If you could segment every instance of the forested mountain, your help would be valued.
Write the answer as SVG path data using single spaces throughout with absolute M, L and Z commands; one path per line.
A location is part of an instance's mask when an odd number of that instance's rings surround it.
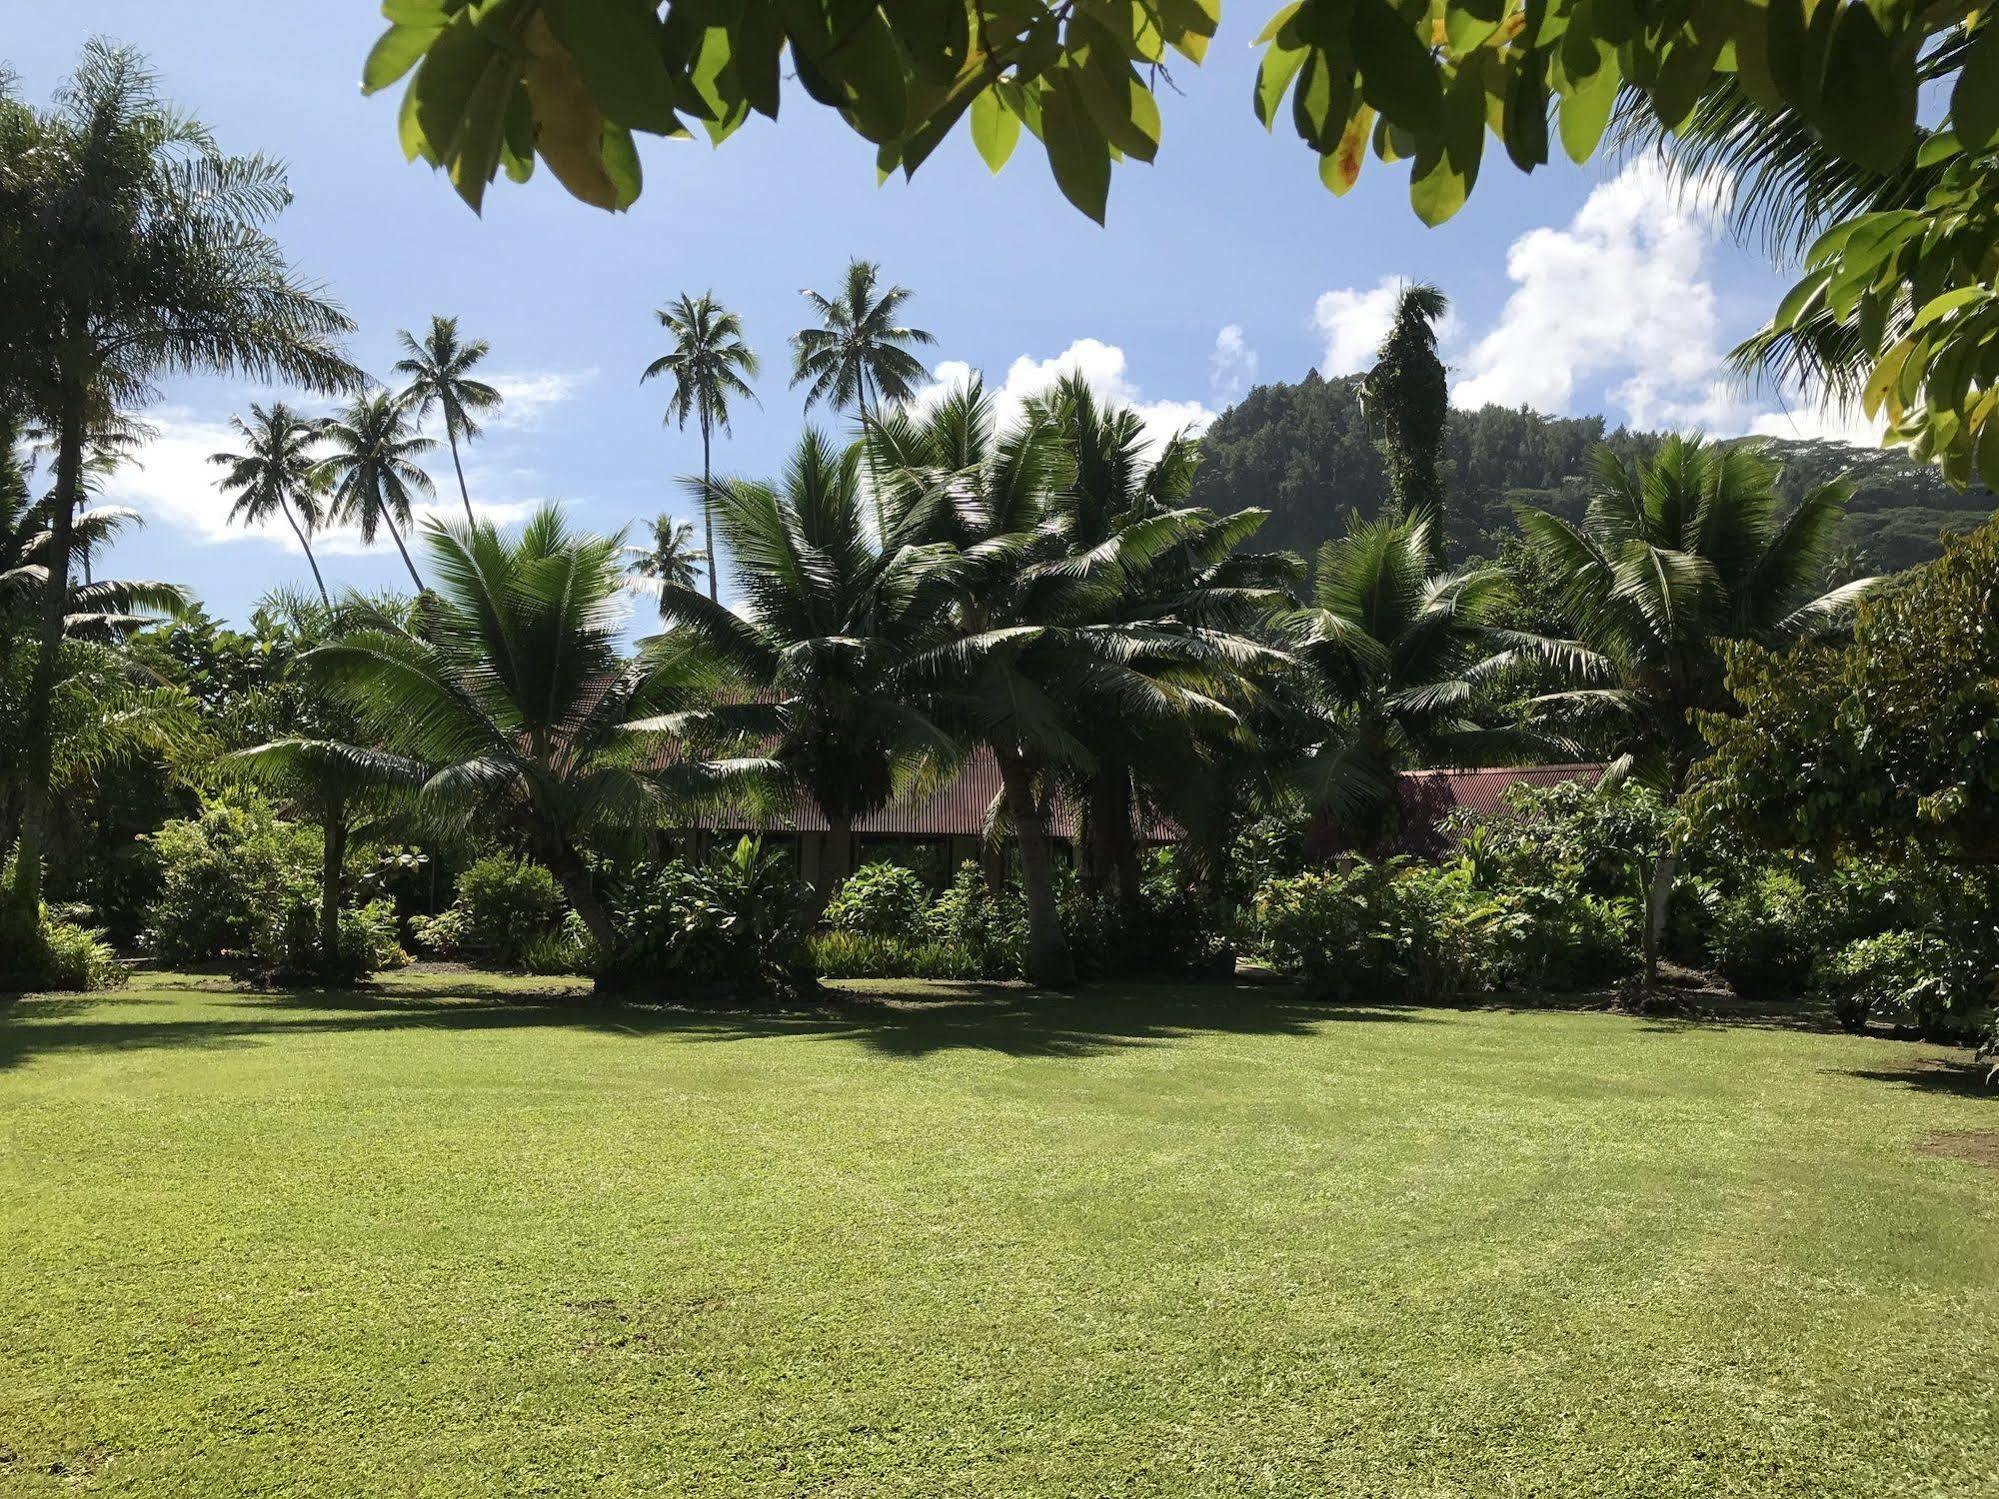
M 1373 516 L 1388 499 L 1388 479 L 1361 412 L 1359 375 L 1326 380 L 1313 371 L 1300 382 L 1259 386 L 1215 422 L 1203 439 L 1204 461 L 1196 476 L 1195 503 L 1222 510 L 1254 505 L 1272 510 L 1259 544 L 1309 553 L 1343 529 L 1349 508 Z M 1602 417 L 1559 418 L 1517 407 L 1450 412 L 1445 447 L 1448 469 L 1447 524 L 1452 555 L 1494 554 L 1500 537 L 1513 529 L 1512 506 L 1520 501 L 1576 516 L 1584 506 L 1591 450 L 1604 441 L 1626 455 L 1653 450 L 1664 434 L 1607 428 Z M 1937 556 L 1939 531 L 1972 529 L 1999 501 L 1981 485 L 1957 494 L 1931 468 L 1913 463 L 1900 452 L 1856 448 L 1833 442 L 1771 439 L 1770 446 L 1785 465 L 1783 488 L 1792 495 L 1846 472 L 1858 485 L 1849 509 L 1846 540 L 1859 563 L 1873 570 L 1897 571 Z

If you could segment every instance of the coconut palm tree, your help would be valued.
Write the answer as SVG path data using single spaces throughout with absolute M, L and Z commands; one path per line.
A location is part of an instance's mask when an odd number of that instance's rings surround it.
M 23 827 L 10 903 L 10 926 L 38 921 L 52 739 L 48 728 L 69 602 L 73 520 L 83 494 L 85 449 L 92 433 L 114 429 L 119 415 L 150 395 L 156 374 L 214 370 L 321 390 L 342 389 L 357 377 L 338 345 L 352 325 L 342 311 L 294 273 L 267 227 L 290 200 L 281 166 L 265 158 L 225 156 L 199 122 L 162 99 L 143 60 L 132 51 L 93 41 L 48 111 L 23 105 L 0 80 L 0 196 L 7 204 L 0 251 L 0 379 L 18 409 L 52 432 L 57 453 L 39 653 L 28 699 Z
M 1675 436 L 1649 461 L 1626 465 L 1607 449 L 1598 452 L 1595 492 L 1579 526 L 1545 511 L 1523 511 L 1521 527 L 1560 585 L 1560 608 L 1571 638 L 1538 643 L 1534 652 L 1566 673 L 1572 685 L 1533 699 L 1534 712 L 1550 724 L 1594 723 L 1621 747 L 1612 773 L 1635 776 L 1676 803 L 1704 746 L 1694 715 L 1733 711 L 1724 673 L 1724 644 L 1742 639 L 1773 647 L 1835 623 L 1874 580 L 1863 578 L 1822 592 L 1825 564 L 1844 516 L 1849 487 L 1839 482 L 1812 489 L 1788 515 L 1780 515 L 1777 466 L 1757 444 L 1714 445 Z M 1677 866 L 1677 846 L 1669 845 L 1654 867 L 1644 938 L 1648 978 L 1654 978 Z
M 650 545 L 625 547 L 627 562 L 627 588 L 652 596 L 659 605 L 662 619 L 666 619 L 665 591 L 694 589 L 709 554 L 694 545 L 694 526 L 663 512 L 646 523 L 651 533 Z
M 434 483 L 416 460 L 437 445 L 414 431 L 407 408 L 383 391 L 358 396 L 340 415 L 320 423 L 320 436 L 332 449 L 319 463 L 319 474 L 330 489 L 329 511 L 336 520 L 357 523 L 365 543 L 373 545 L 379 527 L 386 527 L 419 594 L 425 589 L 404 542 L 402 528 L 411 525 L 413 495 L 434 496 Z
M 954 747 L 904 689 L 897 674 L 915 651 L 937 641 L 960 565 L 956 548 L 943 543 L 876 546 L 862 520 L 863 468 L 859 444 L 841 450 L 816 431 L 806 431 L 778 486 L 733 479 L 713 486 L 713 504 L 732 555 L 740 560 L 744 599 L 739 611 L 725 608 L 685 586 L 661 589 L 661 617 L 686 627 L 731 667 L 750 700 L 719 705 L 700 720 L 705 728 L 760 739 L 789 784 L 812 798 L 828 822 L 827 856 L 810 887 L 803 916 L 816 920 L 835 881 L 849 871 L 853 823 L 888 804 L 900 773 L 913 772 L 920 760 L 948 758 Z
M 730 432 L 729 400 L 734 396 L 756 399 L 746 379 L 755 379 L 760 367 L 758 358 L 743 340 L 741 318 L 715 301 L 711 292 L 696 298 L 683 293 L 675 302 L 657 310 L 658 320 L 673 338 L 674 348 L 654 361 L 641 373 L 641 384 L 657 376 L 672 376 L 674 387 L 663 419 L 684 428 L 690 416 L 696 418 L 702 441 L 702 490 L 710 599 L 717 600 L 714 530 L 707 497 L 712 482 L 711 441 L 714 429 Z
M 473 413 L 491 410 L 503 402 L 499 390 L 472 377 L 471 372 L 490 352 L 486 340 L 460 341 L 456 317 L 433 316 L 428 331 L 420 341 L 405 329 L 397 334 L 406 355 L 393 368 L 408 381 L 398 399 L 421 422 L 434 411 L 441 413 L 468 523 L 474 521 L 460 455 L 460 442 L 477 438 L 482 431 Z
M 1433 573 L 1429 521 L 1353 517 L 1346 535 L 1320 550 L 1310 603 L 1278 617 L 1283 638 L 1313 687 L 1305 749 L 1290 771 L 1309 806 L 1334 813 L 1345 836 L 1369 848 L 1395 829 L 1395 773 L 1424 766 L 1498 763 L 1540 746 L 1518 729 L 1486 723 L 1473 711 L 1483 687 L 1500 682 L 1528 641 L 1490 628 L 1489 616 L 1508 588 L 1504 573 L 1494 566 Z
M 959 553 L 945 639 L 913 654 L 898 674 L 914 702 L 963 746 L 989 748 L 1000 770 L 1003 806 L 1020 854 L 1028 920 L 1028 977 L 1056 987 L 1074 982 L 1075 968 L 1058 920 L 1046 811 L 1060 772 L 1087 773 L 1096 764 L 1089 737 L 1105 715 L 1116 715 L 1146 732 L 1185 734 L 1193 724 L 1234 722 L 1234 712 L 1187 676 L 1200 665 L 1199 653 L 1174 650 L 1175 632 L 1115 619 L 1115 603 L 1151 561 L 1196 536 L 1214 519 L 1204 512 L 1172 510 L 1117 527 L 1095 546 L 1073 544 L 1059 497 L 1071 486 L 1077 459 L 1044 408 L 1030 407 L 1016 426 L 996 433 L 990 401 L 976 382 L 944 399 L 920 422 L 898 414 L 870 431 L 870 472 L 885 519 L 885 548 L 945 544 Z
M 857 259 L 849 263 L 843 288 L 830 298 L 808 288 L 801 291 L 819 320 L 817 325 L 800 330 L 790 340 L 794 355 L 793 386 L 807 382 L 806 410 L 823 399 L 837 409 L 853 407 L 861 417 L 879 416 L 884 402 L 906 403 L 929 374 L 925 365 L 907 350 L 907 345 L 931 345 L 936 341 L 928 331 L 895 323 L 911 292 L 898 284 L 877 292 L 878 265 Z
M 310 536 L 321 526 L 326 514 L 326 479 L 312 450 L 321 439 L 321 425 L 298 414 L 281 401 L 267 407 L 252 403 L 250 420 L 232 416 L 230 424 L 246 445 L 241 453 L 214 453 L 208 461 L 228 469 L 218 487 L 235 497 L 228 519 L 246 526 L 260 525 L 274 514 L 282 514 L 305 553 L 324 605 L 331 610 L 331 599 L 311 547 Z
M 675 792 L 714 787 L 733 773 L 762 770 L 761 762 L 720 766 L 685 763 L 661 770 L 671 714 L 704 704 L 717 679 L 712 664 L 697 644 L 681 634 L 658 638 L 629 659 L 619 652 L 622 537 L 571 533 L 557 508 L 545 507 L 516 534 L 427 520 L 423 537 L 436 586 L 419 624 L 366 604 L 343 609 L 343 632 L 302 659 L 359 725 L 361 738 L 343 741 L 354 755 L 377 749 L 423 767 L 417 809 L 428 815 L 508 830 L 552 872 L 603 954 L 619 954 L 618 934 L 583 857 L 584 841 L 597 832 L 663 826 L 676 811 Z

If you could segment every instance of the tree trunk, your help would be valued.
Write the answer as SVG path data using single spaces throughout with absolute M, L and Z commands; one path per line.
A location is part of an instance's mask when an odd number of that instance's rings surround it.
M 345 854 L 348 832 L 344 809 L 336 805 L 328 810 L 324 831 L 320 925 L 320 953 L 322 969 L 330 972 L 338 968 L 339 960 L 340 917 Z
M 305 554 L 324 604 L 330 615 L 332 611 L 330 596 L 305 533 L 298 523 L 288 503 L 281 500 L 281 507 Z
M 42 629 L 23 720 L 25 750 L 20 829 L 6 934 L 14 943 L 29 940 L 26 934 L 38 931 L 53 746 L 53 696 L 57 683 L 67 607 L 74 510 L 79 498 L 87 394 L 80 379 L 65 378 L 61 390 L 57 438 L 58 445 L 55 490 L 43 596 Z
M 701 426 L 703 449 L 703 483 L 702 500 L 707 558 L 708 589 L 712 603 L 718 603 L 718 584 L 711 495 L 711 422 L 704 400 L 701 418 Z
M 547 841 L 545 860 L 572 907 L 577 913 L 605 959 L 615 963 L 619 945 L 617 932 L 608 911 L 596 893 L 588 870 L 579 854 L 567 840 L 558 834 Z
M 1648 987 L 1656 984 L 1660 957 L 1670 913 L 1670 903 L 1679 857 L 1677 848 L 1670 844 L 1655 863 L 1647 896 L 1644 936 L 1645 981 Z
M 469 501 L 469 496 L 460 459 L 456 433 L 456 422 L 447 418 L 447 437 L 457 479 L 461 492 L 461 499 L 469 524 L 477 526 Z
M 1053 862 L 1041 810 L 1034 798 L 1031 779 L 1025 761 L 1017 752 L 1009 751 L 997 754 L 1007 804 L 1014 823 L 1016 843 L 1020 851 L 1028 930 L 1026 976 L 1031 982 L 1049 988 L 1068 988 L 1077 983 L 1074 963 L 1061 930 L 1056 902 Z
M 412 561 L 392 516 L 385 512 L 383 518 L 389 529 L 393 540 L 418 592 L 425 592 L 425 587 Z
M 801 936 L 809 934 L 822 915 L 839 881 L 850 873 L 852 841 L 851 819 L 829 817 L 820 864 L 814 880 L 805 883 Z
M 1120 907 L 1129 912 L 1140 900 L 1141 873 L 1134 828 L 1130 774 L 1128 768 L 1119 762 L 1103 762 L 1091 780 L 1089 818 L 1094 868 L 1091 875 L 1098 883 L 1108 883 Z

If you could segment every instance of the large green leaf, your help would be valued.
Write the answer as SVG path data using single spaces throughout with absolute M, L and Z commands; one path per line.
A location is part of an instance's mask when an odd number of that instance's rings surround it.
M 1898 169 L 1911 148 L 1916 122 L 1916 84 L 1913 61 L 1888 37 L 1871 9 L 1865 4 L 1844 4 L 1827 53 L 1822 102 L 1811 117 L 1828 145 L 1845 158 L 1885 173 Z
M 1021 128 L 1020 118 L 1005 103 L 994 88 L 986 88 L 974 99 L 970 109 L 971 132 L 976 147 L 990 170 L 996 173 L 1005 165 L 1017 143 Z
M 674 109 L 674 84 L 661 52 L 661 26 L 653 0 L 542 0 L 542 10 L 550 31 L 569 52 L 582 79 L 605 118 L 634 129 L 663 134 L 679 128 Z
M 1971 149 L 1982 150 L 1999 143 L 1999 17 L 1988 8 L 1971 42 L 1963 67 L 1953 91 L 1951 105 L 1952 125 L 1960 141 Z
M 1442 89 L 1428 48 L 1417 36 L 1414 28 L 1383 0 L 1354 0 L 1349 33 L 1354 57 L 1361 71 L 1363 98 L 1389 120 L 1422 136 L 1435 133 L 1442 115 Z
M 1080 99 L 1072 75 L 1065 69 L 1055 74 L 1048 91 L 1041 97 L 1041 135 L 1057 185 L 1070 202 L 1100 224 L 1104 222 L 1111 171 L 1109 148 Z

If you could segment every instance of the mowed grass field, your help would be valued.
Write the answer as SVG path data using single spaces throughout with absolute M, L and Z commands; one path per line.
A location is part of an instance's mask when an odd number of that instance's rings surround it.
M 1778 1027 L 1532 1010 L 1321 1009 L 1265 987 L 1102 988 L 1067 997 L 954 985 L 848 985 L 848 1006 L 780 1019 L 593 1009 L 547 982 L 416 974 L 364 994 L 254 995 L 215 979 L 148 977 L 121 994 L 0 1005 L 0 1493 L 226 1495 L 1993 1495 L 1999 1483 L 1999 1171 L 1972 1160 L 1999 1115 L 1958 1052 Z

